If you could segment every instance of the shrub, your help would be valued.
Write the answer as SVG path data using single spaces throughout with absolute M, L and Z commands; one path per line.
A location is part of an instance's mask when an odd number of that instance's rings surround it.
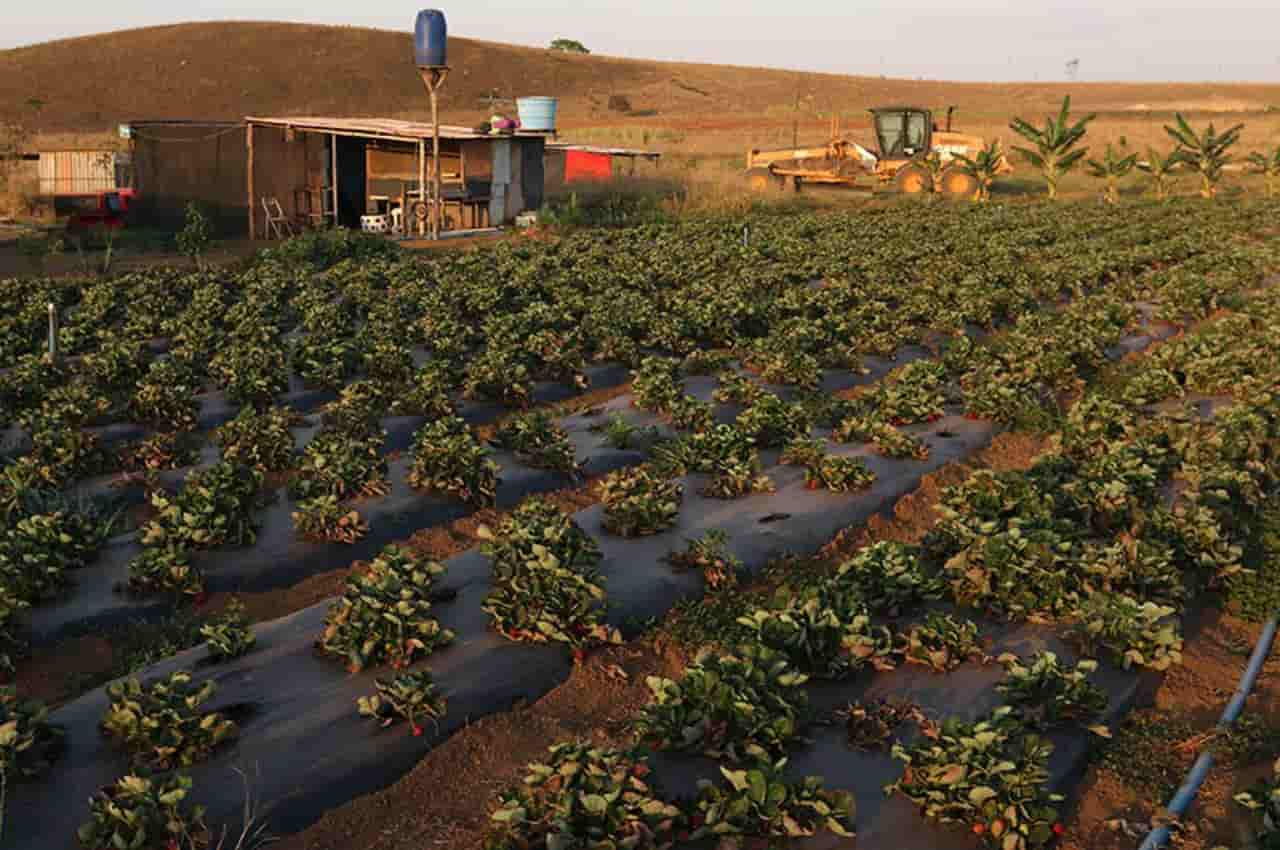
M 648 780 L 650 770 L 644 757 L 635 751 L 608 750 L 579 743 L 565 743 L 550 748 L 547 761 L 531 764 L 522 787 L 502 794 L 484 842 L 484 850 L 507 850 L 514 847 L 541 848 L 633 848 L 637 850 L 660 850 L 671 847 L 685 820 L 680 808 L 663 800 Z
M 644 467 L 614 471 L 603 481 L 600 492 L 604 508 L 604 528 L 611 533 L 626 537 L 636 537 L 657 534 L 676 525 L 684 488 L 679 482 L 667 479 Z
M 262 473 L 250 467 L 227 461 L 223 461 L 189 476 L 177 496 L 172 496 L 161 490 L 152 491 L 151 503 L 158 515 L 143 527 L 141 538 L 143 545 L 150 547 L 166 546 L 205 549 L 226 545 L 251 545 L 257 538 L 252 515 L 261 502 Z
M 736 762 L 756 761 L 782 754 L 798 733 L 807 713 L 807 698 L 801 686 L 809 678 L 791 667 L 784 656 L 760 646 L 745 645 L 735 654 L 725 654 L 704 648 L 678 681 L 652 676 L 646 680 L 653 697 L 640 713 L 635 724 L 641 739 L 660 749 L 687 751 Z
M 217 713 L 201 713 L 198 708 L 214 694 L 215 686 L 211 680 L 197 685 L 188 671 L 177 671 L 146 686 L 136 677 L 108 685 L 106 691 L 111 701 L 102 721 L 102 730 L 130 752 L 132 765 L 140 769 L 165 770 L 175 767 L 187 767 L 208 757 L 216 747 L 237 735 L 236 724 Z
M 367 534 L 368 526 L 357 510 L 344 507 L 334 495 L 321 495 L 300 501 L 291 516 L 296 531 L 306 539 L 352 545 Z
M 1013 706 L 1024 724 L 1033 729 L 1046 729 L 1069 723 L 1086 723 L 1099 716 L 1107 709 L 1106 693 L 1088 680 L 1088 675 L 1097 670 L 1097 662 L 1089 659 L 1079 661 L 1073 669 L 1064 668 L 1054 653 L 1043 651 L 1036 654 L 1027 667 L 1016 655 L 1006 654 L 997 659 L 1006 666 L 1006 678 L 996 687 L 1009 705 Z
M 453 417 L 438 420 L 423 427 L 415 436 L 412 452 L 413 462 L 408 474 L 408 480 L 412 487 L 451 493 L 469 504 L 477 506 L 490 506 L 494 504 L 498 482 L 499 466 L 489 458 L 489 451 L 476 438 L 460 418 Z
M 227 461 L 237 462 L 264 471 L 280 471 L 290 468 L 294 462 L 295 441 L 290 426 L 293 416 L 290 411 L 275 406 L 259 411 L 247 406 L 234 419 L 220 427 L 215 433 L 215 439 L 222 449 L 222 458 Z
M 880 541 L 865 548 L 851 559 L 841 564 L 837 571 L 837 579 L 840 584 L 851 588 L 872 613 L 897 617 L 924 602 L 941 598 L 945 586 L 940 577 L 925 569 L 916 547 L 890 541 Z
M 912 627 L 901 637 L 902 652 L 907 662 L 925 665 L 937 672 L 948 672 L 970 659 L 985 663 L 987 658 L 978 642 L 978 628 L 972 621 L 958 620 L 938 612 L 929 612 L 923 622 Z
M 727 552 L 727 535 L 722 530 L 714 529 L 708 531 L 700 538 L 689 540 L 685 551 L 674 551 L 665 556 L 668 563 L 679 569 L 696 569 L 702 572 L 706 588 L 712 592 L 737 586 L 739 573 L 743 570 L 742 562 Z
M 96 793 L 89 801 L 90 819 L 78 829 L 77 838 L 85 850 L 115 850 L 120 847 L 141 850 L 171 850 L 175 848 L 197 848 L 207 845 L 203 807 L 184 805 L 193 785 L 190 778 L 181 774 L 149 778 L 131 774 Z
M 397 669 L 403 669 L 420 655 L 427 655 L 452 641 L 454 633 L 443 628 L 431 614 L 432 596 L 436 582 L 446 573 L 446 568 L 438 563 L 423 560 L 409 549 L 392 545 L 385 548 L 364 573 L 348 577 L 343 595 L 331 605 L 318 645 L 324 652 L 346 658 L 350 672 L 358 672 L 366 667 L 387 662 Z
M 1034 734 L 1021 734 L 1021 727 L 1009 721 L 1010 707 L 998 708 L 991 718 L 972 725 L 951 718 L 942 725 L 936 738 L 927 738 L 909 749 L 895 744 L 892 750 L 894 758 L 906 763 L 903 778 L 885 788 L 886 793 L 899 792 L 919 806 L 927 818 L 942 823 L 958 823 L 970 827 L 989 847 L 1012 850 L 1049 845 L 1060 828 L 1056 806 L 1062 795 L 1046 793 L 1044 786 L 1050 776 L 1047 768 L 1053 745 Z
M 230 660 L 244 655 L 253 648 L 256 642 L 256 637 L 248 619 L 246 611 L 239 599 L 233 598 L 228 604 L 220 616 L 200 626 L 200 634 L 205 640 L 210 656 L 217 661 Z
M 846 791 L 828 791 L 824 789 L 821 777 L 809 776 L 796 783 L 788 783 L 783 772 L 787 759 L 783 758 L 776 761 L 764 760 L 742 770 L 719 768 L 726 784 L 717 785 L 707 780 L 698 781 L 699 793 L 694 805 L 701 818 L 701 824 L 689 837 L 694 840 L 717 837 L 723 842 L 731 841 L 730 836 L 794 839 L 815 835 L 820 829 L 842 837 L 853 837 L 855 806 L 853 795 Z
M 532 411 L 510 417 L 497 428 L 494 440 L 495 445 L 513 452 L 522 463 L 535 468 L 556 470 L 568 473 L 575 473 L 578 467 L 573 446 L 563 428 L 546 411 Z
M 1175 614 L 1175 609 L 1150 602 L 1140 602 L 1132 597 L 1113 593 L 1097 593 L 1086 599 L 1079 613 L 1079 621 L 1073 628 L 1073 634 L 1088 654 L 1093 655 L 1100 649 L 1110 650 L 1117 662 L 1127 669 L 1135 665 L 1161 671 L 1181 661 L 1182 639 L 1175 622 L 1164 622 Z
M 129 562 L 128 592 L 137 596 L 160 595 L 171 595 L 180 599 L 199 600 L 204 596 L 204 575 L 192 564 L 189 550 L 177 544 L 146 548 Z
M 376 692 L 373 696 L 357 698 L 359 714 L 375 720 L 385 729 L 401 719 L 409 721 L 412 736 L 421 736 L 423 730 L 420 721 L 425 719 L 435 722 L 446 713 L 446 700 L 437 693 L 429 671 L 400 673 L 392 679 L 375 679 Z

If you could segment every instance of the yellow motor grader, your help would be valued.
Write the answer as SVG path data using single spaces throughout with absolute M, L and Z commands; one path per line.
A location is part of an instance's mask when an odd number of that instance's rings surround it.
M 903 193 L 917 194 L 931 191 L 933 178 L 923 160 L 936 151 L 944 165 L 958 153 L 972 158 L 987 144 L 981 137 L 952 131 L 953 106 L 947 109 L 945 129 L 938 129 L 929 110 L 916 107 L 883 107 L 872 109 L 876 149 L 872 151 L 839 133 L 838 119 L 833 119 L 831 139 L 825 146 L 771 151 L 749 150 L 746 159 L 746 173 L 752 187 L 761 191 L 772 187 L 798 190 L 805 184 L 854 186 L 869 175 L 874 175 L 879 184 L 893 183 Z M 945 165 L 939 177 L 940 191 L 951 196 L 970 197 L 978 191 L 977 180 L 954 165 Z M 1013 167 L 1003 158 L 1001 173 L 1010 173 Z

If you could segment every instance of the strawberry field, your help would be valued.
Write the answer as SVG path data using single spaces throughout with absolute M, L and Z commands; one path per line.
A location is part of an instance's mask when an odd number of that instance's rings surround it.
M 231 270 L 162 269 L 99 279 L 4 280 L 0 327 L 0 669 L 11 679 L 73 637 L 204 609 L 210 596 L 276 591 L 360 561 L 337 598 L 253 624 L 235 607 L 205 616 L 199 645 L 48 710 L 9 686 L 0 700 L 0 766 L 8 788 L 3 847 L 198 847 L 238 824 L 245 792 L 233 769 L 250 770 L 271 831 L 298 831 L 338 804 L 391 784 L 464 725 L 548 693 L 594 652 L 681 622 L 689 661 L 678 678 L 655 677 L 625 750 L 565 740 L 502 798 L 474 800 L 493 815 L 487 848 L 764 846 L 896 848 L 1051 846 L 1061 835 L 1065 800 L 1090 752 L 1179 658 L 1195 613 L 1229 599 L 1267 610 L 1280 492 L 1275 203 L 901 207 L 800 216 L 767 214 L 581 233 L 423 258 L 356 235 L 297 238 Z M 1045 450 L 1026 470 L 976 473 L 943 494 L 937 524 L 919 545 L 877 541 L 827 569 L 790 569 L 916 490 L 924 475 L 969 457 L 1009 430 L 1046 435 Z M 439 562 L 413 546 L 414 534 L 484 511 L 479 546 Z M 568 514 L 539 494 L 587 487 L 592 505 Z M 60 320 L 56 359 L 45 353 L 50 307 Z

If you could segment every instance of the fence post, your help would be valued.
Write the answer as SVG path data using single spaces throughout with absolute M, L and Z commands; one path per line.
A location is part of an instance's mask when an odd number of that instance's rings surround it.
M 47 306 L 48 314 L 48 355 L 50 360 L 56 363 L 59 354 L 58 349 L 59 321 L 59 317 L 57 309 L 51 301 Z

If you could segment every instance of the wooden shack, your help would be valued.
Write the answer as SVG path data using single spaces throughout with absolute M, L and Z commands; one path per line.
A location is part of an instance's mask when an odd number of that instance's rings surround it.
M 547 193 L 554 194 L 576 183 L 604 182 L 620 176 L 637 176 L 637 162 L 658 163 L 661 156 L 659 152 L 619 147 L 605 147 L 577 144 L 548 142 L 545 147 L 545 177 L 544 182 Z
M 294 226 L 341 226 L 359 229 L 373 219 L 396 227 L 406 234 L 421 233 L 427 216 L 430 188 L 437 166 L 440 170 L 442 230 L 461 230 L 506 225 L 522 212 L 538 209 L 543 202 L 545 133 L 486 135 L 466 127 L 440 125 L 440 163 L 433 160 L 431 123 L 367 118 L 279 117 L 247 117 L 246 124 L 248 231 L 252 238 L 276 236 L 272 219 L 282 217 Z

